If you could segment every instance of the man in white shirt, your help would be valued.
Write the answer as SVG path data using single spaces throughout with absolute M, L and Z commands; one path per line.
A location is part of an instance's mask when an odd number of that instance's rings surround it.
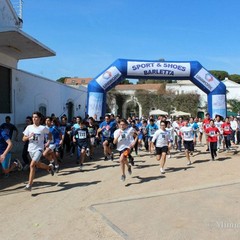
M 231 137 L 231 141 L 234 145 L 236 142 L 236 134 L 238 126 L 237 119 L 236 117 L 230 116 L 230 123 L 232 131 Z

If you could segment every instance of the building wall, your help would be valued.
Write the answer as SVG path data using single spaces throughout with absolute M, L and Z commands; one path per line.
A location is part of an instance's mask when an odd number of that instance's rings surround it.
M 0 28 L 11 27 L 19 27 L 20 23 L 20 22 L 17 15 L 12 6 L 12 5 L 9 0 L 1 0 L 0 3 Z
M 13 58 L 8 56 L 8 55 L 1 53 L 0 54 L 0 65 L 5 66 L 3 67 L 17 68 L 17 64 L 18 62 L 17 60 Z
M 0 114 L 0 123 L 5 122 L 5 116 L 8 115 L 12 117 L 12 123 L 19 125 L 23 124 L 25 121 L 25 117 L 32 114 L 34 111 L 38 111 L 40 106 L 45 106 L 47 111 L 45 115 L 51 115 L 53 112 L 56 116 L 60 116 L 64 114 L 68 115 L 68 111 L 66 103 L 71 102 L 73 103 L 73 116 L 79 115 L 83 117 L 85 116 L 87 100 L 87 89 L 84 87 L 79 87 L 79 89 L 73 88 L 57 82 L 23 71 L 15 69 L 12 69 L 12 112 L 8 114 Z M 81 106 L 79 110 L 79 105 Z

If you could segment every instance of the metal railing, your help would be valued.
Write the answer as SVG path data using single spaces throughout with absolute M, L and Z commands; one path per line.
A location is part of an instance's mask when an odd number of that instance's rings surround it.
M 10 0 L 11 3 L 19 18 L 22 20 L 22 14 L 23 4 L 23 0 Z

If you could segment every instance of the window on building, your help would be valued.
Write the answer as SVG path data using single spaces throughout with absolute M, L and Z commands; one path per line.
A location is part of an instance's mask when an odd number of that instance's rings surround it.
M 41 105 L 39 108 L 39 112 L 44 116 L 46 117 L 46 111 L 47 113 L 46 108 L 46 106 Z
M 84 84 L 85 84 L 85 79 L 81 80 L 81 83 Z
M 11 69 L 1 66 L 0 67 L 0 97 L 0 113 L 11 113 Z

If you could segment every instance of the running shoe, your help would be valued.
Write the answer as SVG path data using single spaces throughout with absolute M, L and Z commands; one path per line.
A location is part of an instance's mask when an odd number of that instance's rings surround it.
M 79 168 L 81 172 L 83 169 L 83 164 L 80 164 Z
M 24 188 L 25 191 L 31 191 L 32 189 L 32 188 L 28 183 Z
M 129 162 L 133 167 L 134 165 L 134 159 L 130 154 L 129 156 Z
M 15 159 L 14 162 L 15 163 L 18 170 L 18 171 L 22 171 L 23 167 L 19 159 Z
M 130 176 L 132 174 L 132 170 L 130 165 L 128 168 L 128 172 Z
M 191 165 L 192 164 L 190 160 L 187 164 L 187 165 Z
M 125 181 L 126 177 L 125 175 L 122 175 L 120 180 L 123 182 Z
M 54 168 L 53 164 L 49 164 L 48 167 L 49 165 L 49 172 L 53 177 L 54 175 Z
M 206 151 L 209 151 L 209 148 L 207 148 Z
M 55 172 L 58 173 L 59 171 L 59 165 L 55 165 Z
M 90 149 L 88 147 L 86 150 L 86 154 L 89 158 L 90 154 Z
M 165 170 L 162 168 L 160 168 L 160 172 L 163 174 L 165 174 Z
M 108 158 L 106 155 L 104 159 L 105 161 L 109 159 Z

